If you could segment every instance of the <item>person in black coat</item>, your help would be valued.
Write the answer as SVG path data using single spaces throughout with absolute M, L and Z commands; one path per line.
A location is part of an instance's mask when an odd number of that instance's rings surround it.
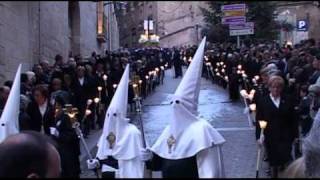
M 293 141 L 298 137 L 298 129 L 297 122 L 295 122 L 294 107 L 290 100 L 285 96 L 281 94 L 283 90 L 284 86 L 284 80 L 279 76 L 271 76 L 268 83 L 270 94 L 261 98 L 259 104 L 259 109 L 257 112 L 257 121 L 262 120 L 267 121 L 267 126 L 264 132 L 266 150 L 270 167 L 271 167 L 271 174 L 274 178 L 278 177 L 278 172 L 283 170 L 288 163 L 292 160 L 291 154 Z M 256 139 L 258 140 L 258 144 L 262 145 L 263 142 L 260 142 L 260 126 L 255 126 L 258 128 L 256 132 Z
M 35 131 L 42 132 L 48 135 L 50 134 L 50 130 L 49 128 L 52 124 L 54 120 L 53 117 L 54 113 L 54 109 L 52 107 L 49 102 L 49 94 L 48 89 L 46 85 L 38 85 L 34 88 L 33 93 L 33 98 L 31 102 L 28 106 L 27 108 L 27 112 L 30 117 L 29 121 L 27 125 L 30 129 Z
M 58 146 L 58 151 L 60 155 L 61 163 L 61 177 L 66 178 L 78 178 L 81 171 L 79 158 L 80 154 L 80 142 L 75 130 L 72 126 L 72 123 L 69 117 L 62 109 L 65 104 L 64 100 L 58 95 L 55 100 L 55 110 L 56 108 L 55 117 L 55 123 L 50 128 L 51 134 L 53 139 L 57 142 Z
M 175 73 L 175 78 L 178 78 L 180 75 L 182 78 L 182 60 L 181 60 L 179 51 L 176 48 L 174 51 L 173 58 L 173 62 Z
M 92 96 L 90 93 L 92 88 L 88 78 L 89 77 L 85 76 L 85 68 L 82 66 L 78 66 L 77 69 L 77 77 L 74 79 L 73 79 L 71 87 L 72 91 L 74 94 L 74 99 L 73 97 L 74 102 L 72 103 L 79 111 L 78 118 L 81 119 L 83 118 L 85 111 L 88 99 L 92 98 Z M 90 125 L 89 123 L 91 119 L 90 118 L 86 118 L 88 119 L 84 121 L 86 122 L 80 122 L 83 128 L 85 138 L 89 133 L 90 129 Z

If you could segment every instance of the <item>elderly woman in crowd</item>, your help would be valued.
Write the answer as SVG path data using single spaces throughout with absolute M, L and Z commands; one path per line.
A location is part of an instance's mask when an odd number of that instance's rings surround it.
M 278 172 L 283 170 L 288 163 L 292 160 L 291 153 L 293 141 L 297 138 L 297 124 L 294 120 L 294 108 L 289 98 L 282 94 L 284 87 L 284 80 L 279 76 L 271 76 L 268 82 L 268 85 L 270 93 L 259 100 L 259 111 L 257 111 L 257 120 L 264 120 L 268 122 L 268 125 L 264 132 L 265 140 L 265 145 L 267 153 L 269 164 L 271 168 L 271 174 L 274 178 L 278 177 Z M 262 145 L 263 142 L 260 142 L 259 132 L 257 134 L 258 145 Z

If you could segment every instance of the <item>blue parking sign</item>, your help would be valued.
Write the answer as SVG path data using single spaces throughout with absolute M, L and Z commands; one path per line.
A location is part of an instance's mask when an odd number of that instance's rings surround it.
M 308 24 L 306 20 L 298 20 L 297 23 L 297 31 L 308 31 Z

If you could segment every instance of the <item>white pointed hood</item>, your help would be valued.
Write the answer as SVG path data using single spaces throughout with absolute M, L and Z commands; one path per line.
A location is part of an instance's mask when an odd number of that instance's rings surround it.
M 168 159 L 180 159 L 190 157 L 195 155 L 200 151 L 216 144 L 221 144 L 226 140 L 205 120 L 200 119 L 197 117 L 198 97 L 199 97 L 201 80 L 204 52 L 206 37 L 204 37 L 199 46 L 183 78 L 175 92 L 172 99 L 172 105 L 169 125 L 164 130 L 150 150 L 152 151 L 161 157 Z M 169 143 L 173 139 L 174 143 L 170 149 L 169 147 Z
M 6 103 L 1 116 L 0 121 L 0 142 L 1 142 L 8 136 L 14 134 L 19 133 L 19 117 L 20 107 L 19 109 L 20 103 L 20 89 L 21 69 L 21 64 L 20 64 L 16 73 L 15 78 Z
M 97 157 L 100 159 L 104 159 L 108 156 L 112 156 L 119 160 L 126 160 L 131 159 L 135 157 L 140 153 L 140 149 L 142 145 L 139 130 L 133 125 L 129 123 L 129 119 L 126 118 L 127 114 L 128 94 L 129 78 L 129 65 L 127 65 L 118 86 L 116 91 L 107 110 L 102 134 L 99 140 L 98 144 L 98 148 Z M 110 144 L 108 140 L 108 136 L 109 138 L 112 133 L 115 137 L 115 141 L 112 148 L 110 148 Z
M 176 90 L 173 96 L 172 101 L 172 118 L 170 122 L 170 131 L 173 136 L 176 137 L 191 123 L 197 120 L 197 115 L 198 99 L 200 91 L 200 87 L 202 71 L 204 52 L 206 37 L 204 37 L 199 46 L 184 76 Z

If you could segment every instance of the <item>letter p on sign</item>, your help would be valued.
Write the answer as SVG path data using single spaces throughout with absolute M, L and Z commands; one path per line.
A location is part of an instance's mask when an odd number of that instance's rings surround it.
M 304 21 L 299 21 L 299 29 L 303 28 L 306 24 L 306 22 Z
M 307 21 L 303 20 L 299 20 L 298 23 L 297 31 L 307 31 L 307 27 L 308 29 L 307 25 Z

